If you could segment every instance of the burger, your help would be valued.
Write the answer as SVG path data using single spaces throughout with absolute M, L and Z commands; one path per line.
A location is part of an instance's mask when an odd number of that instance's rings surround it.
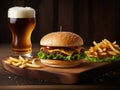
M 49 33 L 41 38 L 40 42 L 41 48 L 40 46 L 40 51 L 38 52 L 38 56 L 40 59 L 42 64 L 53 67 L 73 67 L 79 65 L 81 63 L 81 59 L 84 58 L 84 48 L 82 47 L 83 43 L 83 39 L 78 35 L 72 32 L 68 32 L 64 31 L 65 32 L 55 32 Z

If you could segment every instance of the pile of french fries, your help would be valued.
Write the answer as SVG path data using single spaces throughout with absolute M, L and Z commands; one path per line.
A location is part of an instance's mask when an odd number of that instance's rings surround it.
M 89 57 L 95 57 L 102 58 L 109 57 L 120 54 L 120 48 L 118 44 L 116 44 L 116 41 L 112 42 L 108 41 L 110 40 L 105 39 L 103 40 L 99 43 L 98 43 L 94 41 L 93 42 L 94 46 L 90 47 L 90 49 L 89 50 L 85 52 Z
M 35 59 L 29 60 L 28 58 L 24 58 L 21 56 L 20 56 L 17 58 L 9 57 L 6 61 L 5 59 L 5 63 L 10 64 L 17 67 L 22 68 L 30 67 L 34 68 L 41 67 L 40 65 L 36 64 L 35 60 L 37 59 Z

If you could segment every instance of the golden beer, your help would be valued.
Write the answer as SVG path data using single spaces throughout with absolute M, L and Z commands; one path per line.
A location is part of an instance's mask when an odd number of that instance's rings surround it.
M 31 54 L 32 50 L 31 36 L 32 32 L 34 29 L 36 23 L 35 16 L 35 11 L 33 9 L 29 8 L 25 9 L 27 8 L 22 7 L 18 7 L 14 10 L 8 10 L 8 23 L 10 30 L 12 34 L 12 49 L 13 53 L 20 55 L 24 55 Z M 14 15 L 13 13 L 14 11 Z

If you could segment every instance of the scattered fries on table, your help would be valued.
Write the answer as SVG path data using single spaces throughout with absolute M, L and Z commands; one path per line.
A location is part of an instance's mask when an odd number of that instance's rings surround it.
M 94 46 L 90 47 L 90 49 L 89 50 L 85 52 L 89 57 L 97 57 L 101 58 L 110 57 L 116 55 L 120 55 L 120 48 L 118 44 L 116 44 L 116 41 L 112 42 L 108 41 L 110 40 L 105 39 L 103 40 L 99 43 L 98 43 L 94 41 L 93 42 Z
M 5 59 L 5 63 L 10 64 L 17 67 L 22 68 L 30 67 L 34 68 L 41 67 L 40 65 L 36 64 L 35 60 L 36 62 L 36 59 L 29 60 L 28 58 L 24 58 L 21 56 L 20 56 L 17 58 L 9 57 L 6 61 Z

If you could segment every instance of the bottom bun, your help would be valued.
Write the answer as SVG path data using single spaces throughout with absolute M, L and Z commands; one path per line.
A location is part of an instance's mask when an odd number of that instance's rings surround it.
M 41 63 L 48 66 L 53 67 L 73 67 L 78 66 L 81 62 L 81 60 L 68 61 L 56 60 L 52 60 L 48 59 L 50 60 L 46 59 L 41 59 Z

